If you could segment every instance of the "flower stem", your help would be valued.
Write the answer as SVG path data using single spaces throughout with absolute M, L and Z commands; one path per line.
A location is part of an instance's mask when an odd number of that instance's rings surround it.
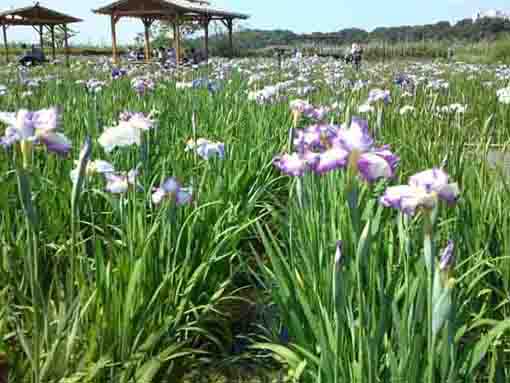
M 42 327 L 40 321 L 42 314 L 43 303 L 40 297 L 41 291 L 39 281 L 39 269 L 38 244 L 37 235 L 38 231 L 37 226 L 38 222 L 32 202 L 32 196 L 30 182 L 26 167 L 21 165 L 18 157 L 15 161 L 19 196 L 25 215 L 25 219 L 27 234 L 28 249 L 27 260 L 29 276 L 29 283 L 32 297 L 33 317 L 32 340 L 32 383 L 39 383 L 40 379 L 40 349 L 41 345 L 39 339 Z M 23 159 L 23 164 L 26 165 L 26 156 L 22 155 Z
M 434 383 L 435 381 L 434 367 L 435 357 L 434 350 L 435 346 L 433 330 L 433 292 L 435 267 L 434 260 L 433 233 L 433 227 L 432 218 L 430 212 L 425 213 L 424 236 L 424 251 L 425 261 L 427 268 L 428 275 L 427 282 L 427 320 L 428 324 L 427 328 L 428 334 L 428 347 L 429 369 L 429 376 L 428 383 Z

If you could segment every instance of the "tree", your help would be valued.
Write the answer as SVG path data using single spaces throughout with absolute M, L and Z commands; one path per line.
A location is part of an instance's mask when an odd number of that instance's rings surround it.
M 59 27 L 55 26 L 54 30 L 55 38 L 55 42 L 56 48 L 60 49 L 64 48 L 65 42 L 65 33 L 63 29 Z M 43 42 L 47 47 L 52 45 L 52 36 L 51 31 L 47 29 L 43 33 Z M 67 27 L 67 36 L 68 40 L 78 35 L 78 32 Z
M 167 21 L 158 21 L 153 27 L 152 33 L 153 47 L 165 47 L 170 46 L 175 37 L 173 35 L 173 24 Z M 203 29 L 203 25 L 197 21 L 189 22 L 180 25 L 180 29 L 181 39 L 184 40 L 192 36 L 197 32 Z M 142 36 L 142 43 L 143 41 L 143 34 Z

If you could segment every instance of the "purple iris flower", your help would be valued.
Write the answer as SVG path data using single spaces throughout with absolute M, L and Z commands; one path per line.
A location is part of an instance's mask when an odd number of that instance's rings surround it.
M 322 106 L 321 107 L 313 108 L 310 109 L 305 111 L 304 114 L 307 117 L 317 121 L 324 121 L 330 112 L 330 108 Z
M 176 178 L 172 177 L 166 180 L 160 187 L 155 189 L 152 195 L 152 200 L 155 205 L 160 204 L 163 200 L 168 199 L 173 200 L 179 206 L 187 204 L 191 202 L 192 198 L 192 188 L 185 188 L 180 184 Z
M 222 89 L 222 84 L 218 81 L 209 81 L 207 85 L 207 90 L 208 88 L 209 93 L 214 94 L 218 92 Z
M 132 81 L 132 86 L 135 91 L 140 95 L 142 95 L 146 93 L 155 89 L 155 84 L 153 80 L 145 78 L 134 78 Z
M 136 182 L 136 179 L 138 175 L 138 169 L 131 169 L 127 174 L 113 173 L 104 173 L 105 178 L 107 182 L 105 190 L 110 193 L 115 194 L 122 194 L 127 192 L 131 188 L 137 188 L 138 186 Z
M 309 113 L 313 110 L 313 106 L 308 102 L 304 100 L 298 99 L 290 101 L 290 108 L 292 112 L 302 114 Z
M 215 142 L 202 138 L 200 138 L 196 140 L 196 142 L 192 139 L 188 140 L 185 151 L 195 151 L 199 157 L 205 160 L 209 160 L 210 158 L 217 157 L 224 160 L 225 154 L 225 147 L 224 143 L 220 142 Z
M 394 82 L 399 87 L 404 90 L 413 91 L 415 87 L 415 84 L 412 78 L 405 74 L 400 74 L 395 77 Z
M 400 158 L 387 150 L 386 151 L 376 152 L 370 152 L 362 154 L 357 162 L 358 170 L 363 179 L 369 182 L 374 182 L 382 178 L 387 179 L 393 178 Z
M 327 149 L 321 153 L 317 156 L 315 161 L 311 162 L 311 167 L 314 172 L 318 174 L 324 174 L 337 169 L 344 168 L 347 164 L 349 156 L 349 152 L 339 146 L 334 146 Z
M 445 271 L 451 268 L 455 261 L 454 254 L 454 242 L 451 240 L 449 240 L 447 246 L 443 251 L 440 260 L 439 267 L 441 271 Z
M 448 175 L 442 169 L 431 169 L 416 174 L 410 178 L 408 185 L 401 185 L 388 188 L 380 199 L 380 203 L 387 207 L 397 208 L 407 215 L 413 215 L 419 207 L 429 210 L 434 208 L 441 199 L 451 205 L 457 201 L 459 194 L 458 183 L 450 183 Z
M 374 89 L 369 92 L 368 99 L 368 103 L 370 104 L 375 103 L 381 101 L 385 103 L 383 104 L 387 104 L 391 102 L 391 98 L 389 90 Z
M 113 81 L 121 78 L 127 75 L 127 70 L 120 68 L 114 68 L 111 73 Z
M 297 130 L 295 133 L 294 146 L 297 148 L 301 148 L 301 147 L 314 150 L 317 149 L 324 149 L 328 147 L 330 139 L 334 137 L 338 131 L 338 127 L 334 125 L 320 124 L 316 125 L 312 125 L 302 130 Z
M 374 142 L 368 131 L 368 122 L 355 117 L 348 128 L 325 124 L 313 125 L 303 130 L 298 130 L 293 143 L 299 153 L 287 154 L 275 158 L 274 163 L 284 173 L 295 176 L 302 176 L 306 171 L 311 170 L 317 173 L 322 174 L 346 167 L 349 163 L 363 179 L 369 182 L 374 182 L 382 178 L 387 179 L 394 177 L 399 158 L 390 151 L 387 146 L 378 149 L 374 148 Z
M 356 151 L 360 153 L 370 151 L 374 142 L 369 133 L 368 122 L 364 120 L 353 116 L 349 129 L 344 127 L 338 131 L 337 135 L 332 141 L 337 142 L 350 152 Z
M 215 93 L 221 90 L 221 83 L 217 81 L 213 81 L 206 78 L 198 78 L 200 79 L 196 79 L 191 82 L 191 88 L 195 89 L 206 88 L 211 93 Z
M 0 146 L 1 146 L 5 149 L 9 148 L 17 142 L 21 140 L 21 135 L 20 135 L 18 130 L 12 127 L 7 127 L 6 129 L 3 137 L 0 137 Z
M 373 148 L 374 142 L 368 131 L 368 125 L 367 121 L 355 117 L 352 120 L 350 127 L 340 129 L 333 141 L 344 148 L 349 152 L 349 161 L 356 169 L 360 175 L 365 181 L 374 182 L 382 178 L 386 179 L 393 178 L 399 161 L 399 157 L 392 153 L 387 146 L 379 149 Z
M 409 183 L 412 186 L 425 189 L 429 193 L 436 193 L 440 199 L 450 203 L 455 203 L 457 200 L 459 192 L 457 183 L 451 184 L 449 182 L 449 176 L 441 169 L 431 169 L 416 174 L 410 178 Z
M 72 145 L 66 136 L 58 131 L 61 124 L 61 116 L 57 108 L 50 108 L 37 111 L 20 110 L 16 113 L 0 113 L 0 121 L 7 125 L 4 135 L 0 140 L 0 144 L 4 147 L 7 148 L 19 141 L 24 149 L 34 144 L 41 144 L 45 146 L 48 151 L 56 153 L 65 156 L 71 151 Z
M 274 158 L 273 163 L 279 170 L 288 175 L 295 176 L 304 176 L 305 172 L 311 169 L 311 165 L 316 161 L 314 156 L 314 160 L 310 160 L 310 159 L 301 154 L 295 153 L 290 154 L 283 154 L 282 156 L 278 156 Z

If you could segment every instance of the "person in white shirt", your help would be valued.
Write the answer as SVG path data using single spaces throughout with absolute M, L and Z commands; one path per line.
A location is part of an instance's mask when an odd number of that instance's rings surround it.
M 350 59 L 355 69 L 358 70 L 361 68 L 361 64 L 363 51 L 362 47 L 357 43 L 353 43 L 351 47 L 351 55 Z

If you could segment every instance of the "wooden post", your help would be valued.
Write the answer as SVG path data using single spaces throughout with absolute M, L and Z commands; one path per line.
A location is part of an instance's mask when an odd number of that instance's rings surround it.
M 69 39 L 68 33 L 68 29 L 67 24 L 65 24 L 63 25 L 64 35 L 64 46 L 66 61 L 66 65 L 69 66 L 69 50 L 68 37 Z
M 6 25 L 2 23 L 3 34 L 3 38 L 5 51 L 5 56 L 6 62 L 9 62 L 9 54 L 7 38 L 7 27 Z
M 116 66 L 119 62 L 117 50 L 116 28 L 116 26 L 117 21 L 113 13 L 111 16 L 111 23 L 112 43 L 112 54 L 113 62 Z
M 175 50 L 176 53 L 177 51 L 177 33 L 176 22 L 174 19 L 172 23 L 173 31 L 173 47 Z
M 233 21 L 232 19 L 228 19 L 227 22 L 228 31 L 229 35 L 229 42 L 230 54 L 233 59 L 234 55 L 233 38 Z
M 178 15 L 175 20 L 174 29 L 175 27 L 175 34 L 174 34 L 176 50 L 176 66 L 179 67 L 181 58 L 181 51 L 180 30 L 180 20 Z
M 149 64 L 151 57 L 150 34 L 150 29 L 152 22 L 152 20 L 148 18 L 143 18 L 142 21 L 144 25 L 145 48 L 145 55 L 144 53 L 145 62 Z
M 206 17 L 204 24 L 204 42 L 205 56 L 205 60 L 208 65 L 209 59 L 209 25 L 210 21 L 209 17 Z
M 55 36 L 55 26 L 53 25 L 50 26 L 51 36 L 52 50 L 52 54 L 53 60 L 56 60 L 56 53 Z
M 41 51 L 44 51 L 44 43 L 43 34 L 44 30 L 43 29 L 43 25 L 40 25 L 39 29 L 40 41 L 40 45 Z

